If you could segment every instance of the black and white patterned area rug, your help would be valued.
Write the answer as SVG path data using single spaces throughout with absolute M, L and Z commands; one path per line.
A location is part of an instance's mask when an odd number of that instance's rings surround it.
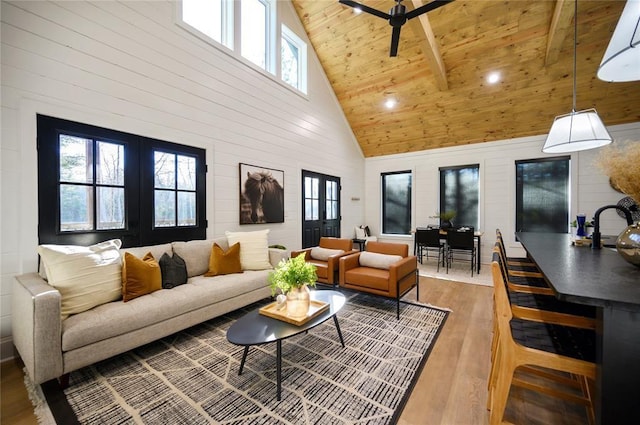
M 209 321 L 123 354 L 71 373 L 69 387 L 64 392 L 67 401 L 81 424 L 263 424 L 387 424 L 396 422 L 447 316 L 447 311 L 413 304 L 401 304 L 400 320 L 396 319 L 395 300 L 348 292 L 346 306 L 337 314 L 346 347 L 341 346 L 333 321 L 329 320 L 306 333 L 284 340 L 282 346 L 282 400 L 276 401 L 275 343 L 250 348 L 242 376 L 238 372 L 243 348 L 229 343 L 225 332 L 233 322 L 247 312 L 259 307 L 260 303 Z

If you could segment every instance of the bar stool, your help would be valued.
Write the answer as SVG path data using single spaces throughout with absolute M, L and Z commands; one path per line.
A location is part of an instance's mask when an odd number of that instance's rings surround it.
M 592 330 L 556 325 L 515 317 L 501 266 L 499 253 L 494 251 L 492 266 L 494 290 L 495 351 L 492 356 L 492 367 L 489 379 L 489 392 L 488 407 L 490 411 L 490 425 L 502 423 L 503 416 L 511 386 L 515 385 L 586 405 L 590 416 L 593 421 L 593 408 L 591 400 L 591 390 L 595 374 L 595 332 Z M 533 381 L 526 379 L 531 375 L 513 376 L 517 368 L 556 381 L 554 373 L 549 371 L 563 372 L 576 377 L 583 395 L 573 394 L 545 384 L 540 380 Z

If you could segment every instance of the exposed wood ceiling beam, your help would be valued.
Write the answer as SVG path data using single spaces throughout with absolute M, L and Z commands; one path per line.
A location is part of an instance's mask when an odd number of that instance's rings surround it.
M 571 23 L 574 16 L 574 1 L 557 0 L 549 31 L 545 60 L 545 65 L 550 65 L 558 61 L 563 42 L 572 29 Z
M 424 13 L 415 19 L 412 19 L 407 22 L 416 35 L 420 39 L 420 43 L 423 53 L 432 72 L 435 78 L 438 89 L 442 91 L 448 90 L 448 85 L 446 72 L 440 51 L 426 13 Z M 411 0 L 411 2 L 404 3 L 408 12 L 423 5 L 422 0 Z

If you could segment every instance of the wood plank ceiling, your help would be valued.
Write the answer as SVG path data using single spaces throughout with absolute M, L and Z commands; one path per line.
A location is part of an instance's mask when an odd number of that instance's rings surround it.
M 398 56 L 389 58 L 391 28 L 385 20 L 365 13 L 357 14 L 336 0 L 291 0 L 296 10 L 365 156 L 370 157 L 543 134 L 547 133 L 555 116 L 569 113 L 572 107 L 574 2 L 569 0 L 537 0 L 499 1 L 493 0 L 455 1 L 410 21 L 402 27 Z M 622 83 L 606 83 L 596 78 L 596 72 L 625 3 L 621 0 L 595 1 L 578 2 L 577 110 L 595 107 L 607 126 L 640 121 L 640 82 Z M 364 0 L 365 5 L 387 12 L 395 3 L 390 0 Z M 502 76 L 497 84 L 489 84 L 485 78 L 495 70 Z M 390 96 L 398 102 L 394 109 L 385 109 L 384 102 Z M 404 0 L 406 7 L 420 7 L 422 0 Z

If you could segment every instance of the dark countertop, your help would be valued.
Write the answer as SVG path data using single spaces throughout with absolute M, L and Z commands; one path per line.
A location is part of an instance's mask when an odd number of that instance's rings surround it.
M 640 269 L 627 262 L 613 248 L 592 249 L 588 246 L 571 246 L 571 234 L 517 232 L 516 236 L 530 256 L 534 260 L 556 292 L 558 298 L 567 301 L 603 307 L 610 306 L 627 310 L 640 311 Z

